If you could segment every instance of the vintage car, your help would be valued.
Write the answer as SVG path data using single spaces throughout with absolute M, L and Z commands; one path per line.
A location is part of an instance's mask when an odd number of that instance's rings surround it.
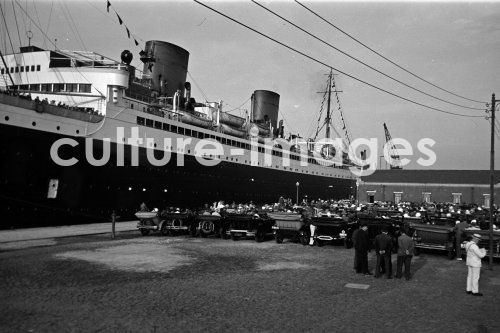
M 307 244 L 309 240 L 309 236 L 306 229 L 307 229 L 302 214 L 293 212 L 268 212 L 267 214 L 269 218 L 275 221 L 275 223 L 272 227 L 275 235 L 275 239 L 277 243 L 282 243 L 285 238 L 293 239 L 291 241 L 299 241 L 303 244 Z
M 143 236 L 147 236 L 152 230 L 156 231 L 160 231 L 161 226 L 162 222 L 157 211 L 149 212 L 144 212 L 140 211 L 135 213 L 135 215 L 139 220 L 137 227 Z
M 160 228 L 161 234 L 172 236 L 182 234 L 189 234 L 192 236 L 196 236 L 196 227 L 194 221 L 193 215 L 189 212 L 182 212 L 178 211 L 165 211 L 160 214 L 160 217 L 162 221 Z
M 220 215 L 200 214 L 195 217 L 196 230 L 196 234 L 204 238 L 208 237 L 210 235 L 215 235 L 221 238 L 226 239 L 227 237 L 228 223 L 226 218 Z
M 273 231 L 272 227 L 274 224 L 274 220 L 270 219 L 265 213 L 258 214 L 258 213 L 233 213 L 225 215 L 229 226 L 227 233 L 233 241 L 248 237 L 254 237 L 257 242 L 263 242 L 267 236 L 273 235 Z
M 357 221 L 348 221 L 338 216 L 317 216 L 312 218 L 312 221 L 310 227 L 310 234 L 315 245 L 322 247 L 326 242 L 335 243 L 342 243 L 346 248 L 350 248 L 352 245 L 352 233 L 357 227 Z
M 483 230 L 476 228 L 468 228 L 464 230 L 464 232 L 469 240 L 473 234 L 481 234 L 481 239 L 477 245 L 481 248 L 485 248 L 488 256 L 490 255 L 490 235 L 489 230 Z M 500 229 L 493 229 L 493 252 L 492 254 L 494 258 L 500 258 Z M 462 251 L 462 257 L 466 257 L 466 252 L 464 248 Z
M 413 222 L 409 224 L 410 234 L 415 242 L 415 255 L 419 255 L 421 249 L 430 249 L 446 251 L 448 259 L 452 259 L 455 255 L 456 249 L 456 245 L 455 241 L 456 237 L 456 233 L 455 228 L 450 220 L 446 219 L 434 219 L 432 223 L 415 223 Z

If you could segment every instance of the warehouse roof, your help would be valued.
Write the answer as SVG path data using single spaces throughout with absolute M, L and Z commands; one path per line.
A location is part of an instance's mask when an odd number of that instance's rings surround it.
M 376 170 L 372 175 L 361 177 L 362 182 L 377 183 L 423 183 L 430 184 L 434 183 L 439 184 L 490 184 L 490 170 L 415 170 L 393 169 L 391 170 Z M 494 180 L 495 184 L 500 182 L 500 171 L 496 170 L 494 176 Z

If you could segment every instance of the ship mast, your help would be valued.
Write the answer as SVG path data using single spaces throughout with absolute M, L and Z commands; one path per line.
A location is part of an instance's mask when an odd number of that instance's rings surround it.
M 331 116 L 330 114 L 331 94 L 332 81 L 332 77 L 333 75 L 332 70 L 330 70 L 328 88 L 328 93 L 327 108 L 327 112 L 325 120 L 326 130 L 326 138 L 329 139 L 330 137 Z

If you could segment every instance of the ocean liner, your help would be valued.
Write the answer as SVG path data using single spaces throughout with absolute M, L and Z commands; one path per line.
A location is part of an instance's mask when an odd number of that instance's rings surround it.
M 132 54 L 128 51 L 122 52 L 120 62 L 93 52 L 47 50 L 32 46 L 21 47 L 19 53 L 3 55 L 0 65 L 0 147 L 1 159 L 0 192 L 2 221 L 1 228 L 107 221 L 113 210 L 124 219 L 131 218 L 141 202 L 146 202 L 149 207 L 194 207 L 215 201 L 268 203 L 276 201 L 279 196 L 315 199 L 320 198 L 349 199 L 355 195 L 356 182 L 348 167 L 345 152 L 338 163 L 333 163 L 320 154 L 314 153 L 315 147 L 309 143 L 301 144 L 299 138 L 285 138 L 282 120 L 278 122 L 279 94 L 261 89 L 251 93 L 251 110 L 245 118 L 225 113 L 221 102 L 198 102 L 191 95 L 190 83 L 186 82 L 189 52 L 178 46 L 164 41 L 148 41 L 139 56 L 143 64 L 142 72 L 131 66 Z M 212 149 L 203 149 L 202 142 L 213 142 Z

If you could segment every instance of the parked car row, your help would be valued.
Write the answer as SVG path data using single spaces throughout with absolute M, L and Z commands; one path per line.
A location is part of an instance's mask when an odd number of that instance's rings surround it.
M 451 259 L 463 253 L 456 254 L 457 237 L 461 243 L 474 233 L 480 233 L 483 237 L 481 246 L 489 250 L 489 231 L 476 228 L 466 229 L 457 236 L 455 219 L 434 217 L 427 219 L 420 217 L 404 217 L 396 211 L 376 211 L 359 213 L 348 218 L 332 214 L 312 216 L 308 216 L 299 210 L 294 212 L 283 212 L 255 211 L 247 213 L 241 212 L 214 214 L 205 213 L 197 214 L 177 211 L 173 212 L 139 212 L 135 214 L 139 219 L 138 228 L 142 235 L 146 236 L 152 231 L 157 231 L 164 235 L 188 234 L 194 237 L 202 237 L 215 236 L 224 239 L 230 238 L 235 241 L 246 238 L 253 238 L 259 243 L 274 236 L 275 241 L 280 244 L 286 239 L 306 245 L 322 246 L 326 244 L 344 245 L 347 249 L 353 246 L 352 234 L 362 224 L 367 224 L 369 240 L 372 242 L 382 229 L 386 229 L 393 240 L 393 249 L 397 252 L 397 238 L 400 234 L 402 228 L 406 228 L 415 241 L 415 255 L 426 249 L 442 251 Z M 496 229 L 494 233 L 494 251 L 493 255 L 500 258 L 500 230 Z

